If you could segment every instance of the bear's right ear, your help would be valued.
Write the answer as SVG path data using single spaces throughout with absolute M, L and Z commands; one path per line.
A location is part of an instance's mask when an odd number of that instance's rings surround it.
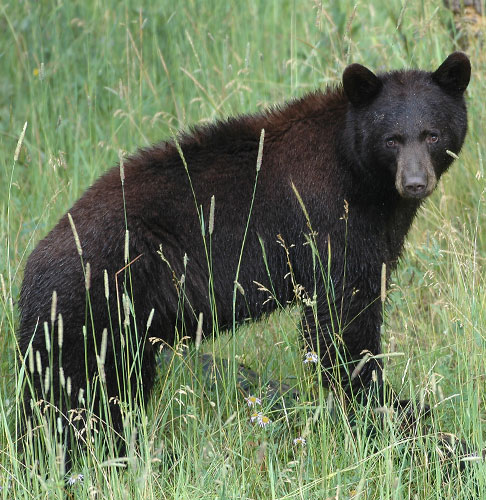
M 346 67 L 343 74 L 343 87 L 346 95 L 351 103 L 355 106 L 366 104 L 376 97 L 383 85 L 381 81 L 372 71 L 361 65 L 355 63 Z
M 461 52 L 454 52 L 448 56 L 445 60 L 433 74 L 432 72 L 432 79 L 441 87 L 446 91 L 453 93 L 463 93 L 469 84 L 471 72 L 471 65 L 468 56 Z

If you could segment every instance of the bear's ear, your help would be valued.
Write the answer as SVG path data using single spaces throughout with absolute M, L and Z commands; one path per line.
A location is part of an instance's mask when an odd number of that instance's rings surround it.
M 343 88 L 350 102 L 355 106 L 366 104 L 376 97 L 383 85 L 381 81 L 375 74 L 365 67 L 359 64 L 351 64 L 345 68 L 343 75 Z
M 469 59 L 463 52 L 454 52 L 448 56 L 436 71 L 432 74 L 432 78 L 441 88 L 450 93 L 463 93 L 467 87 L 470 80 L 471 71 L 471 67 Z

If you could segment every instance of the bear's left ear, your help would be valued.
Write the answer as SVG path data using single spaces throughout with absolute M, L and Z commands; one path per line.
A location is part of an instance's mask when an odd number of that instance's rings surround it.
M 372 71 L 361 65 L 355 63 L 346 67 L 343 74 L 343 88 L 350 102 L 355 106 L 366 104 L 376 97 L 383 85 L 381 81 Z
M 463 93 L 466 89 L 470 80 L 471 71 L 471 67 L 469 59 L 466 54 L 459 52 L 451 53 L 440 66 L 432 75 L 432 79 L 442 88 L 449 93 Z

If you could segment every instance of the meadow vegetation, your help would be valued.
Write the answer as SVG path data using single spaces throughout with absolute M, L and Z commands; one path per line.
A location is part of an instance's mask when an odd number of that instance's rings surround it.
M 0 498 L 57 498 L 244 499 L 407 499 L 479 498 L 486 493 L 486 464 L 473 458 L 461 473 L 455 456 L 444 457 L 438 433 L 446 432 L 465 440 L 473 450 L 483 449 L 485 436 L 486 318 L 486 198 L 484 127 L 486 120 L 485 39 L 456 34 L 451 14 L 439 0 L 334 1 L 225 0 L 143 1 L 87 0 L 58 2 L 8 1 L 0 4 L 0 411 Z M 318 88 L 339 84 L 344 67 L 357 61 L 377 71 L 410 67 L 434 70 L 450 52 L 466 46 L 474 71 L 466 94 L 469 107 L 469 133 L 462 153 L 418 215 L 388 295 L 382 345 L 387 356 L 385 376 L 402 395 L 428 402 L 434 410 L 426 425 L 415 434 L 401 435 L 390 414 L 373 440 L 368 434 L 369 408 L 360 409 L 353 425 L 318 385 L 319 376 L 312 363 L 303 364 L 297 308 L 284 308 L 259 322 L 245 324 L 202 343 L 201 350 L 229 360 L 229 369 L 211 385 L 194 359 L 194 348 L 181 337 L 171 356 L 161 356 L 159 381 L 147 408 L 127 406 L 125 432 L 126 454 L 118 459 L 110 455 L 111 431 L 99 423 L 89 432 L 86 452 L 75 460 L 67 478 L 54 439 L 42 433 L 42 415 L 34 424 L 47 449 L 36 462 L 18 453 L 20 426 L 17 409 L 25 383 L 18 360 L 15 333 L 18 317 L 16 308 L 25 262 L 32 249 L 91 183 L 126 153 L 173 136 L 179 130 L 234 114 L 258 111 Z M 297 389 L 302 397 L 281 408 L 273 408 L 257 386 L 253 395 L 261 398 L 261 406 L 250 408 L 235 383 L 236 364 L 244 363 L 260 375 L 262 388 L 268 379 L 283 381 Z M 253 411 L 261 411 L 271 421 L 263 427 L 250 420 Z

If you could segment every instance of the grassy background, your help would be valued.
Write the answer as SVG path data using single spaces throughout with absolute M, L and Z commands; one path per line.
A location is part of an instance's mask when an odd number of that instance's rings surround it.
M 138 439 L 129 425 L 125 432 L 129 446 L 126 460 L 102 459 L 97 440 L 74 466 L 73 473 L 83 473 L 84 480 L 67 489 L 55 452 L 36 463 L 20 463 L 14 447 L 18 436 L 15 406 L 21 390 L 16 376 L 15 307 L 27 254 L 98 175 L 117 162 L 120 151 L 129 151 L 169 137 L 176 130 L 229 115 L 253 111 L 338 81 L 346 64 L 358 61 L 378 71 L 411 66 L 433 69 L 460 43 L 449 13 L 439 1 L 378 0 L 370 4 L 351 1 L 201 0 L 135 2 L 86 0 L 82 2 L 9 2 L 0 4 L 0 346 L 0 498 L 64 498 L 64 494 L 78 498 L 381 498 L 468 498 L 486 490 L 486 467 L 473 461 L 466 472 L 448 479 L 436 448 L 438 431 L 451 432 L 467 440 L 475 450 L 483 447 L 485 411 L 486 285 L 484 271 L 486 252 L 483 144 L 486 115 L 486 59 L 481 39 L 472 38 L 467 49 L 473 64 L 472 82 L 467 92 L 470 114 L 468 139 L 459 159 L 422 210 L 411 233 L 401 265 L 394 276 L 384 329 L 384 351 L 404 353 L 389 360 L 386 372 L 394 386 L 436 405 L 428 427 L 417 437 L 402 438 L 390 422 L 389 429 L 374 440 L 367 439 L 364 427 L 352 433 L 344 417 L 328 415 L 323 394 L 318 394 L 318 405 L 302 403 L 281 412 L 262 406 L 273 422 L 263 430 L 250 424 L 243 396 L 224 380 L 214 392 L 200 375 L 191 375 L 184 361 L 176 358 L 168 370 L 165 365 L 149 409 L 137 412 Z M 263 376 L 291 381 L 311 400 L 315 374 L 302 366 L 295 311 L 281 311 L 256 325 L 239 327 L 236 337 L 225 336 L 204 346 L 206 350 L 234 352 Z M 13 162 L 17 142 L 25 122 L 27 129 L 17 162 Z M 301 434 L 308 440 L 304 448 L 295 447 L 291 441 Z

